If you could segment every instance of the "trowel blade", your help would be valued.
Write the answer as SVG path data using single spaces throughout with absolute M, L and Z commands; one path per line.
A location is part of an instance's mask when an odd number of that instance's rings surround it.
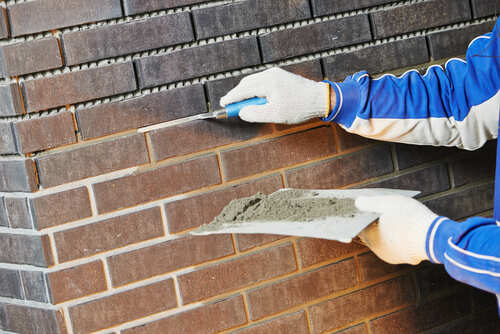
M 318 238 L 338 241 L 348 243 L 355 237 L 365 228 L 379 218 L 379 214 L 368 212 L 357 212 L 351 217 L 347 217 L 331 216 L 306 222 L 288 221 L 256 221 L 244 222 L 236 224 L 207 224 L 190 233 L 193 235 L 203 235 L 233 233 L 258 234 L 272 234 Z M 350 198 L 354 199 L 360 196 L 399 195 L 413 197 L 419 194 L 419 191 L 415 191 L 373 188 L 371 189 L 339 190 L 310 190 L 311 193 L 315 193 L 317 198 Z

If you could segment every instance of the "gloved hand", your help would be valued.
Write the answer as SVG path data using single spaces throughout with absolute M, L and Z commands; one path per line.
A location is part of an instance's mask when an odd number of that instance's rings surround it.
M 249 106 L 242 109 L 239 115 L 241 119 L 250 122 L 260 122 L 294 124 L 300 123 L 316 117 L 323 117 L 328 114 L 330 107 L 330 88 L 328 83 L 313 81 L 278 68 L 273 68 L 243 78 L 239 84 L 225 95 L 220 101 L 221 106 L 224 107 L 229 104 L 253 97 L 262 97 L 266 98 L 268 102 L 264 105 Z
M 438 216 L 417 200 L 407 197 L 396 195 L 391 195 L 387 196 L 360 197 L 356 199 L 355 204 L 358 209 L 364 211 L 373 212 L 381 214 L 378 222 L 371 225 L 362 231 L 359 236 L 364 243 L 380 258 L 386 262 L 393 264 L 397 264 L 406 263 L 414 265 L 428 259 L 426 251 L 426 239 L 428 230 L 433 221 Z

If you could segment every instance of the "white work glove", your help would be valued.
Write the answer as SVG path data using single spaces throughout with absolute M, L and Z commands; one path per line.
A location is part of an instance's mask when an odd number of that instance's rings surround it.
M 358 209 L 362 211 L 374 212 L 381 214 L 378 222 L 371 225 L 362 231 L 359 236 L 364 243 L 380 258 L 386 262 L 393 264 L 400 264 L 405 263 L 415 265 L 424 260 L 428 259 L 426 251 L 426 239 L 428 230 L 433 221 L 438 216 L 417 200 L 407 197 L 396 195 L 385 196 L 361 197 L 356 199 L 355 204 Z
M 313 81 L 278 68 L 272 68 L 262 72 L 244 77 L 238 85 L 221 98 L 220 103 L 222 107 L 232 103 L 255 97 L 263 97 L 267 99 L 267 103 L 264 105 L 249 106 L 242 109 L 239 115 L 241 119 L 250 122 L 294 124 L 300 123 L 316 117 L 323 117 L 328 114 L 330 106 L 329 96 L 330 88 L 328 83 Z

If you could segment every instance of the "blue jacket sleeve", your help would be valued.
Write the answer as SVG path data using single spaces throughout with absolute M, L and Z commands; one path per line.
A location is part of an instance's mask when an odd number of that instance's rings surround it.
M 337 104 L 325 121 L 334 121 L 350 132 L 376 139 L 422 145 L 451 146 L 473 150 L 483 145 L 486 141 L 497 137 L 500 102 L 500 18 L 492 32 L 474 39 L 467 50 L 466 61 L 456 58 L 449 60 L 444 69 L 440 66 L 431 66 L 423 77 L 417 70 L 411 70 L 398 77 L 389 74 L 373 80 L 366 72 L 360 72 L 348 77 L 341 83 L 330 83 L 337 93 Z

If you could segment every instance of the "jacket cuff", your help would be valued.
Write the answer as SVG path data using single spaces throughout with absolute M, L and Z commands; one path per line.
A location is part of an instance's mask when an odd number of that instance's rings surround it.
M 359 105 L 360 98 L 359 89 L 360 89 L 358 84 L 355 80 L 347 79 L 344 82 L 338 83 L 325 80 L 324 82 L 329 83 L 336 93 L 336 104 L 327 117 L 322 118 L 323 121 L 333 121 L 350 128 L 356 117 L 356 111 Z
M 426 243 L 426 250 L 427 256 L 430 261 L 434 263 L 444 263 L 444 255 L 447 245 L 448 239 L 454 235 L 456 231 L 458 223 L 446 217 L 438 216 L 432 223 L 429 228 L 427 232 Z

